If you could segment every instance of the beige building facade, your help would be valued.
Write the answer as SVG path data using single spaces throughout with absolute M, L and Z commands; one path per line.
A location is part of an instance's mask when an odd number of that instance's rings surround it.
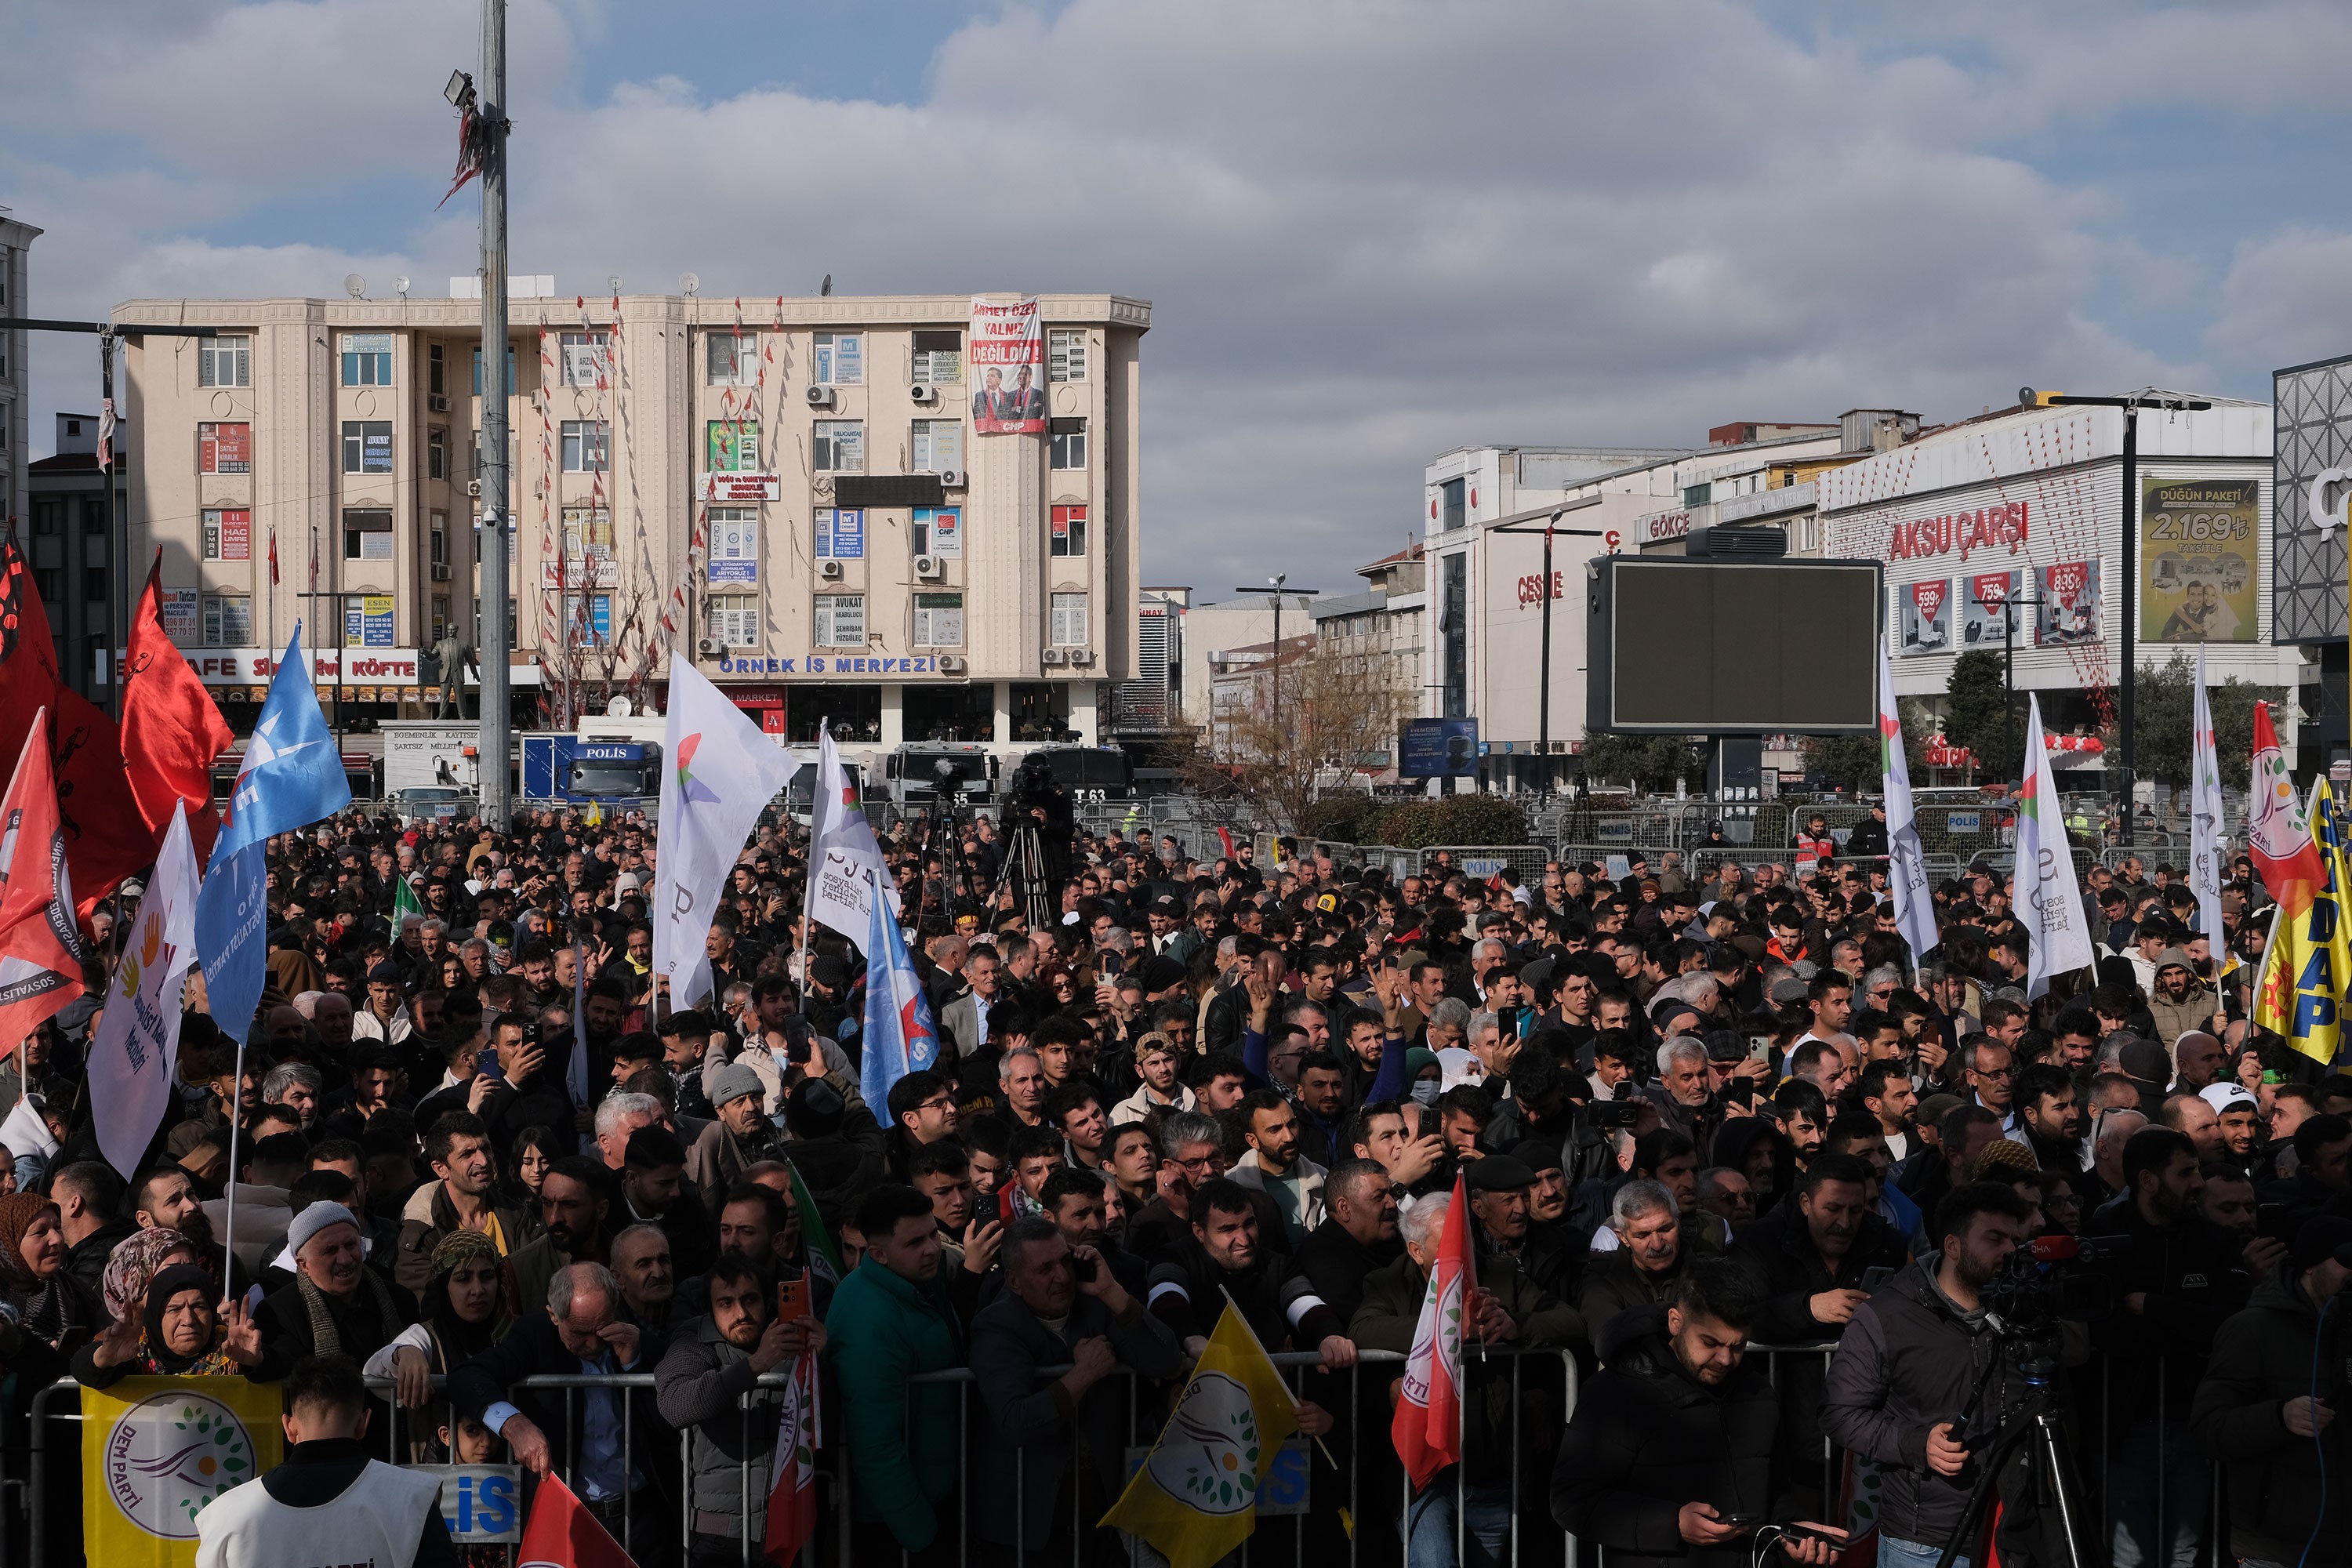
M 1044 295 L 1035 301 L 1041 363 L 1020 393 L 971 369 L 976 300 L 966 295 L 719 300 L 684 295 L 554 296 L 551 279 L 515 279 L 511 302 L 510 652 L 520 722 L 549 723 L 625 689 L 658 701 L 672 644 L 777 735 L 810 739 L 821 715 L 849 741 L 1100 739 L 1108 686 L 1133 675 L 1139 579 L 1140 352 L 1150 305 L 1109 295 Z M 132 467 L 132 561 L 162 548 L 166 626 L 238 721 L 299 615 L 324 685 L 383 718 L 415 710 L 421 655 L 449 632 L 478 647 L 478 301 L 455 279 L 450 298 L 135 300 L 117 307 L 117 321 L 213 326 L 215 338 L 131 340 L 125 413 L 142 459 Z

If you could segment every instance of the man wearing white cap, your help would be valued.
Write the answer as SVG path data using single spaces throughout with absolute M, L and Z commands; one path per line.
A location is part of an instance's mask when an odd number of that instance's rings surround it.
M 2223 1151 L 2221 1161 L 2239 1172 L 2251 1173 L 2255 1160 L 2261 1113 L 2259 1098 L 2236 1082 L 2214 1082 L 2200 1091 L 2200 1098 L 2213 1110 L 2218 1119 Z
M 337 1202 L 314 1202 L 292 1216 L 286 1239 L 296 1266 L 296 1281 L 264 1299 L 255 1316 L 267 1351 L 290 1361 L 311 1355 L 343 1355 L 361 1364 L 421 1315 L 416 1299 L 404 1288 L 387 1281 L 366 1266 L 362 1229 L 351 1210 Z M 383 1432 L 394 1416 L 387 1403 L 374 1399 L 376 1431 Z

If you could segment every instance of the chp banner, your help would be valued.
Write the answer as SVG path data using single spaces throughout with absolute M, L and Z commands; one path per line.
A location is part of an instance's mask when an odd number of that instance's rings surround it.
M 2257 635 L 2253 559 L 2260 502 L 2258 480 L 2145 481 L 2141 514 L 2139 637 L 2148 642 L 2252 643 Z
M 2000 647 L 2004 641 L 2006 605 L 2022 594 L 2022 574 L 2015 571 L 2003 573 L 1971 574 L 1959 579 L 1963 609 L 1961 634 L 1966 647 Z M 2022 633 L 2030 629 L 2030 623 L 2018 628 Z
M 1901 652 L 1906 655 L 1949 652 L 1953 643 L 1950 580 L 1939 579 L 1899 586 L 1902 637 Z
M 106 1389 L 81 1388 L 84 1537 L 87 1559 L 111 1568 L 192 1568 L 197 1554 L 197 1516 L 225 1492 L 273 1468 L 281 1459 L 280 1396 L 276 1385 L 255 1386 L 241 1377 L 126 1377 Z
M 2041 603 L 2034 607 L 2035 642 L 2042 647 L 2061 646 L 2095 640 L 2099 636 L 2101 578 L 2098 559 L 2057 563 L 2035 569 L 2036 587 Z
M 975 434 L 1044 434 L 1046 428 L 1044 342 L 1035 296 L 1005 302 L 975 296 L 972 300 L 966 373 L 981 379 L 971 401 Z

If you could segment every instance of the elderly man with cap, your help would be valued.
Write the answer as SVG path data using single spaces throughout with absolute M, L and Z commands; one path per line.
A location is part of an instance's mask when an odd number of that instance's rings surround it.
M 2352 1220 L 2326 1215 L 2305 1221 L 2295 1233 L 2289 1261 L 2255 1282 L 2246 1306 L 2221 1323 L 2189 1413 L 2189 1429 L 2203 1458 L 2224 1464 L 2230 1553 L 2247 1563 L 2340 1563 L 2352 1558 L 2352 1501 L 2343 1483 L 2352 1455 L 2345 1419 L 2347 1353 L 2352 1343 L 2337 1298 L 2352 1277 Z
M 725 1065 L 709 1080 L 709 1095 L 717 1119 L 701 1131 L 688 1152 L 686 1175 L 704 1192 L 724 1192 L 742 1179 L 750 1167 L 762 1160 L 779 1157 L 782 1142 L 765 1113 L 766 1084 L 750 1064 L 740 1060 Z
M 292 1217 L 286 1241 L 295 1262 L 296 1280 L 265 1298 L 254 1315 L 268 1354 L 289 1361 L 310 1356 L 343 1355 L 361 1364 L 421 1316 L 416 1297 L 367 1266 L 362 1226 L 352 1212 L 340 1202 L 314 1202 Z M 388 1403 L 375 1400 L 377 1431 L 386 1431 L 393 1415 Z
M 415 1031 L 407 1007 L 404 1004 L 404 973 L 397 964 L 387 959 L 369 970 L 367 979 L 367 1005 L 354 1015 L 351 1030 L 355 1040 L 376 1040 L 394 1047 L 405 1043 Z

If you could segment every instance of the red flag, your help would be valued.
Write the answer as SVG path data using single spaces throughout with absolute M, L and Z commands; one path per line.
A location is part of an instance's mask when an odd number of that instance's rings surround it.
M 185 802 L 190 836 L 200 865 L 205 863 L 221 822 L 211 798 L 211 764 L 235 738 L 203 684 L 165 633 L 160 620 L 160 550 L 131 622 L 125 664 L 122 749 L 129 786 L 155 846 L 168 828 L 175 804 Z
M 270 582 L 273 586 L 280 583 L 279 563 L 274 524 L 268 531 L 268 557 Z M 158 564 L 160 564 L 160 549 L 158 554 Z
M 795 1362 L 788 1383 L 780 1423 L 771 1496 L 768 1502 L 763 1532 L 763 1555 L 777 1568 L 789 1568 L 815 1531 L 817 1508 L 814 1485 L 817 1420 L 815 1359 L 814 1352 L 803 1352 Z
M 1466 1290 L 1475 1284 L 1464 1177 L 1457 1173 L 1433 1268 L 1430 1271 L 1426 1292 L 1392 1421 L 1392 1441 L 1415 1489 L 1423 1488 L 1441 1470 L 1461 1458 L 1461 1347 Z
M 82 956 L 74 920 L 72 891 L 43 714 L 38 714 L 25 738 L 8 789 L 0 801 L 0 1058 L 11 1051 L 39 1025 L 82 994 Z
M 118 726 L 104 711 L 61 682 L 46 613 L 21 553 L 13 541 L 0 543 L 0 756 L 20 748 L 40 709 L 51 710 L 48 730 L 57 809 L 82 911 L 91 908 L 123 879 L 152 861 L 158 837 L 121 832 L 121 824 L 142 820 L 124 771 Z
M 1215 828 L 1221 843 L 1223 856 L 1228 858 L 1234 858 L 1236 853 L 1235 844 L 1231 830 L 1227 827 L 1221 826 Z
M 551 1472 L 541 1479 L 515 1558 L 520 1568 L 635 1568 L 633 1560 L 556 1474 Z
M 2321 852 L 2315 841 L 2304 802 L 2289 775 L 2266 703 L 2255 703 L 2250 770 L 2250 799 L 2247 826 L 2250 855 L 2267 890 L 2290 920 L 2300 919 L 2328 879 Z

